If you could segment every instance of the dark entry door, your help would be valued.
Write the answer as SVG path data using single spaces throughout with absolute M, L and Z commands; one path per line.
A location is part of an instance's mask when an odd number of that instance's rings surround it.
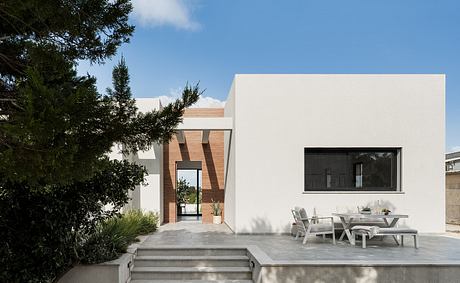
M 201 186 L 202 178 L 202 169 L 177 169 L 176 194 L 176 198 L 177 212 L 178 216 L 202 216 L 201 206 L 202 192 Z

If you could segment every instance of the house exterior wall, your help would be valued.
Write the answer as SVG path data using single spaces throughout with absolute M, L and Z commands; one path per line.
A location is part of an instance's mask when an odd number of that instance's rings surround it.
M 454 224 L 460 224 L 460 171 L 458 172 L 447 172 L 446 175 L 446 219 L 447 223 Z
M 329 215 L 335 212 L 357 211 L 356 206 L 373 205 L 378 201 L 396 213 L 408 214 L 410 218 L 400 221 L 400 225 L 412 226 L 422 232 L 442 232 L 445 228 L 445 183 L 444 160 L 445 114 L 445 75 L 236 75 L 232 91 L 234 107 L 227 107 L 228 113 L 233 112 L 234 124 L 232 146 L 235 151 L 232 167 L 235 172 L 228 175 L 226 195 L 234 197 L 234 219 L 229 219 L 228 223 L 236 233 L 271 233 L 288 232 L 292 222 L 290 209 L 295 206 L 304 206 L 309 214 Z M 344 192 L 304 193 L 304 147 L 401 147 L 401 192 Z
M 147 170 L 147 174 L 145 178 L 145 184 L 138 185 L 135 190 L 129 192 L 131 200 L 129 202 L 124 208 L 125 210 L 132 209 L 142 209 L 142 210 L 155 212 L 159 214 L 160 222 L 163 222 L 163 180 L 162 176 L 163 166 L 162 156 L 163 152 L 163 145 L 159 144 L 153 144 L 149 150 L 145 151 L 140 151 L 134 154 L 124 155 L 121 153 L 122 147 L 121 145 L 114 145 L 109 155 L 109 159 L 123 160 L 127 160 L 134 163 L 145 166 Z M 136 105 L 139 111 L 144 113 L 154 110 L 158 110 L 162 107 L 159 98 L 136 98 Z
M 224 150 L 225 184 L 225 223 L 234 231 L 236 227 L 235 221 L 236 209 L 236 205 L 235 198 L 236 200 L 235 177 L 235 146 L 233 142 L 235 130 L 235 122 L 234 118 L 235 114 L 235 107 L 234 84 L 232 84 L 225 106 L 224 111 L 224 117 L 232 117 L 233 121 L 233 129 L 231 132 L 227 131 L 224 134 Z
M 446 171 L 451 172 L 453 172 L 460 171 L 460 151 L 456 152 L 446 153 Z
M 460 160 L 457 160 L 459 161 L 453 162 L 452 166 L 452 170 L 450 171 L 460 171 Z
M 176 222 L 176 193 L 175 189 L 176 179 L 176 161 L 201 161 L 202 165 L 202 219 L 203 223 L 212 223 L 212 217 L 210 204 L 212 199 L 219 202 L 224 206 L 224 135 L 223 131 L 211 131 L 208 144 L 202 144 L 202 140 L 201 131 L 185 131 L 185 144 L 180 145 L 175 137 L 167 144 L 163 144 L 163 160 L 164 202 L 164 222 Z M 186 110 L 183 117 L 223 117 L 224 113 L 224 108 L 193 108 Z

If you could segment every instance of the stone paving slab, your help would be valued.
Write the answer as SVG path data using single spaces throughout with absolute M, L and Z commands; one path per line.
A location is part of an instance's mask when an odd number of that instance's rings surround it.
M 236 235 L 224 224 L 219 225 L 183 222 L 174 224 L 161 225 L 158 231 L 148 237 L 143 243 L 142 247 L 181 246 L 185 247 L 200 246 L 256 246 L 262 251 L 276 264 L 304 264 L 308 263 L 327 264 L 342 264 L 347 263 L 361 265 L 373 264 L 390 265 L 460 265 L 460 238 L 447 235 L 420 235 L 420 248 L 415 250 L 411 236 L 406 238 L 404 247 L 398 247 L 390 236 L 383 240 L 373 239 L 368 242 L 368 249 L 363 249 L 358 245 L 352 246 L 346 241 L 338 241 L 334 247 L 331 239 L 324 240 L 320 237 L 311 237 L 306 245 L 302 245 L 301 240 L 295 240 L 291 235 Z

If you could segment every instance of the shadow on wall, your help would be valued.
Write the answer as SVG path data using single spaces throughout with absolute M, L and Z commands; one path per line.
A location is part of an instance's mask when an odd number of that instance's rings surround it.
M 180 153 L 181 155 L 182 161 L 190 161 L 190 157 L 188 148 L 187 143 L 182 143 L 184 144 L 179 144 Z
M 353 206 L 341 207 L 340 209 L 336 207 L 334 212 L 341 213 L 359 213 L 362 208 L 367 207 L 371 208 L 371 211 L 376 212 L 378 209 L 381 213 L 381 209 L 385 208 L 390 210 L 393 214 L 396 210 L 396 206 L 391 202 L 387 200 L 373 200 L 375 201 L 370 201 L 363 203 L 357 203 L 356 206 L 352 207 Z M 317 209 L 313 208 L 313 212 Z
M 391 214 L 400 214 L 398 213 L 404 214 L 405 212 L 397 209 L 397 208 L 391 201 L 379 199 L 379 200 L 370 201 L 363 203 L 359 204 L 355 207 L 350 207 L 339 209 L 336 208 L 336 212 L 341 213 L 360 213 L 361 208 L 365 207 L 369 207 L 371 209 L 372 213 L 376 213 L 383 214 L 382 209 L 387 209 L 391 211 L 390 215 Z M 402 227 L 408 227 L 405 218 L 401 218 L 397 223 L 397 226 Z M 383 222 L 385 221 L 376 219 L 371 222 Z M 361 222 L 365 222 L 369 219 L 364 218 Z M 335 222 L 339 222 L 338 218 L 335 218 Z M 391 223 L 392 218 L 388 219 L 389 223 Z M 360 220 L 355 219 L 355 222 L 359 222 Z M 326 215 L 320 215 L 323 216 L 328 216 Z
M 345 266 L 341 265 L 327 266 L 303 265 L 305 266 L 271 266 L 263 267 L 261 271 L 254 280 L 255 283 L 266 283 L 279 282 L 292 283 L 303 282 L 307 283 L 311 282 L 332 283 L 338 282 L 347 283 L 383 283 L 406 282 L 416 283 L 441 282 L 458 282 L 458 267 L 452 266 L 448 267 L 424 266 Z
M 281 228 L 274 227 L 266 217 L 254 217 L 256 218 L 252 218 L 250 222 L 249 227 L 245 228 L 244 228 L 237 234 L 289 234 L 289 232 L 291 228 L 291 222 L 286 223 L 286 224 L 281 226 Z
M 360 282 L 366 283 L 383 282 L 379 280 L 379 275 L 376 269 L 372 267 L 356 267 L 352 268 L 332 266 L 326 266 L 322 267 L 314 266 L 303 266 L 295 267 L 279 266 L 277 267 L 265 267 L 261 269 L 261 272 L 254 281 L 256 283 L 283 282 L 287 283 L 308 282 L 319 282 L 323 283 L 342 282 L 351 282 L 355 283 Z M 388 281 L 391 282 L 405 282 L 404 281 Z
M 169 169 L 170 164 L 169 163 L 169 149 L 170 145 L 166 142 L 163 146 L 163 167 L 165 168 L 163 171 L 164 177 L 163 175 L 164 196 L 163 200 L 164 222 L 175 222 L 176 207 L 176 203 L 175 196 L 176 198 L 175 189 L 175 183 L 174 185 L 175 180 L 173 180 Z
M 148 174 L 161 174 L 160 169 L 160 164 L 158 160 L 158 156 L 161 156 L 162 152 L 161 153 L 162 149 L 159 145 L 154 145 L 153 148 L 153 152 L 151 158 L 140 158 L 138 153 L 133 158 L 133 159 L 136 163 L 145 167 L 147 171 Z
M 220 188 L 219 185 L 218 178 L 213 158 L 212 150 L 211 149 L 209 143 L 207 144 L 202 144 L 203 151 L 204 155 L 209 179 L 212 191 L 213 190 L 217 190 Z

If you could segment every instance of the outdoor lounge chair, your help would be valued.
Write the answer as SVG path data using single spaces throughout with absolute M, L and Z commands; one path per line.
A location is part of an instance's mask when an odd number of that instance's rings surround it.
M 324 217 L 316 216 L 309 218 L 304 208 L 295 207 L 295 208 L 291 210 L 297 227 L 296 239 L 298 239 L 300 235 L 304 235 L 303 244 L 306 244 L 309 235 L 323 235 L 324 240 L 326 234 L 332 234 L 333 244 L 336 244 L 335 238 L 334 221 L 333 217 Z M 329 220 L 325 222 L 321 222 L 320 220 Z
M 352 229 L 352 238 L 354 243 L 356 235 L 362 236 L 362 248 L 366 248 L 366 236 L 370 239 L 375 236 L 400 236 L 400 246 L 404 246 L 404 236 L 413 236 L 414 242 L 414 246 L 417 250 L 418 246 L 418 231 L 414 229 L 406 228 L 399 228 L 395 227 L 381 228 L 377 226 L 354 226 Z

